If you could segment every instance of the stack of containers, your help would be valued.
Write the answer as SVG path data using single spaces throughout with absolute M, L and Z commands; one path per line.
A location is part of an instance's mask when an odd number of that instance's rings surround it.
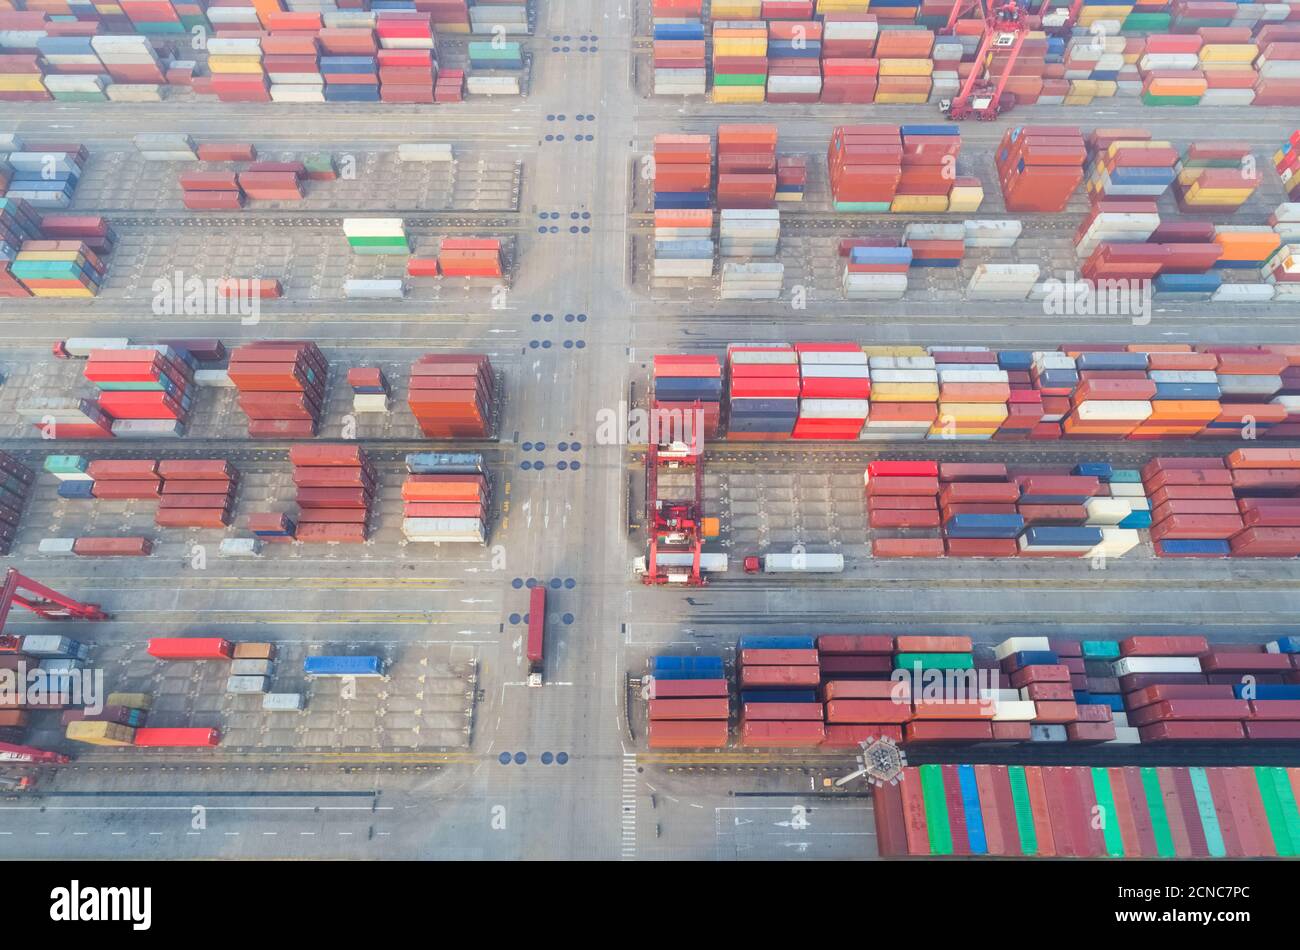
M 1287 420 L 1286 406 L 1272 401 L 1283 388 L 1282 374 L 1290 366 L 1290 357 L 1284 353 L 1268 351 L 1253 347 L 1216 347 L 1201 347 L 1218 357 L 1217 372 L 1223 406 L 1219 417 L 1208 425 L 1205 431 L 1198 436 L 1203 438 L 1247 436 L 1266 437 L 1269 429 Z
M 261 37 L 260 49 L 263 55 L 263 65 L 270 82 L 270 97 L 274 102 L 325 103 L 324 87 L 325 79 L 321 72 L 319 56 L 320 50 L 317 38 L 313 33 L 281 31 L 277 30 Z
M 778 252 L 780 233 L 780 212 L 777 208 L 765 209 L 724 209 L 719 214 L 719 235 L 718 250 L 721 257 L 747 259 L 758 257 L 775 257 Z
M 375 469 L 359 445 L 296 445 L 289 449 L 299 513 L 295 535 L 296 540 L 335 543 L 363 543 L 366 539 L 370 509 L 377 489 L 378 478 Z
M 686 414 L 695 412 L 697 402 L 703 414 L 703 429 L 698 429 L 692 415 L 691 434 L 713 440 L 718 434 L 721 411 L 722 389 L 722 368 L 716 356 L 702 355 L 655 355 L 653 363 L 653 395 L 657 426 L 652 430 L 661 443 L 673 435 L 672 429 L 679 418 L 685 420 Z
M 1254 64 L 1258 72 L 1258 79 L 1254 86 L 1253 105 L 1300 105 L 1300 70 L 1295 65 L 1300 56 L 1300 31 L 1296 31 L 1293 24 L 1270 24 L 1259 31 L 1257 38 L 1260 54 Z
M 193 382 L 194 360 L 185 352 L 166 345 L 129 346 L 91 350 L 82 374 L 99 389 L 99 407 L 113 419 L 112 432 L 117 437 L 181 436 L 194 402 Z
M 767 24 L 769 57 L 766 98 L 771 103 L 814 103 L 820 101 L 823 81 L 821 64 L 823 24 L 815 21 L 773 20 Z
M 524 67 L 524 62 L 521 44 L 517 42 L 499 42 L 495 40 L 484 42 L 470 42 L 467 47 L 471 72 L 467 78 L 467 91 L 472 94 L 491 94 L 520 95 L 520 74 Z
M 389 407 L 390 387 L 382 369 L 375 367 L 368 368 L 357 367 L 348 370 L 346 379 L 354 394 L 353 401 L 353 413 L 387 413 Z
M 929 29 L 888 29 L 880 32 L 876 42 L 875 55 L 879 63 L 879 75 L 874 102 L 887 104 L 922 104 L 930 101 L 934 63 L 930 56 L 934 43 L 934 35 Z
M 727 351 L 727 439 L 731 441 L 771 441 L 789 438 L 798 416 L 799 408 L 800 376 L 798 354 L 790 346 L 750 346 L 730 345 Z
M 1287 141 L 1274 153 L 1273 160 L 1275 169 L 1278 173 L 1288 200 L 1293 202 L 1300 201 L 1300 129 L 1291 134 Z
M 97 296 L 107 269 L 99 257 L 83 241 L 25 240 L 9 265 L 9 272 L 33 297 L 90 298 Z
M 807 169 L 806 160 L 801 156 L 784 156 L 777 159 L 777 185 L 775 198 L 777 202 L 794 203 L 803 201 L 807 182 Z
M 904 125 L 899 130 L 902 147 L 901 173 L 897 190 L 890 207 L 891 212 L 940 213 L 949 211 L 949 197 L 957 183 L 956 172 L 961 146 L 960 131 L 955 125 Z M 978 202 L 973 208 L 964 200 L 962 210 L 977 210 Z M 891 31 L 885 36 L 912 35 L 910 31 L 897 33 Z
M 139 460 L 96 460 L 89 463 L 86 470 L 91 479 L 90 497 L 95 499 L 118 500 L 150 500 L 160 497 L 162 483 L 157 471 L 158 463 L 156 459 Z
M 65 209 L 71 204 L 76 187 L 83 172 L 88 153 L 84 146 L 77 146 L 74 150 L 52 149 L 45 151 L 11 151 L 5 159 L 10 170 L 9 179 L 5 194 L 8 198 L 25 200 L 34 208 Z
M 768 637 L 747 635 L 741 637 L 737 646 L 738 675 L 742 704 L 739 732 L 741 747 L 804 747 L 820 745 L 825 738 L 822 707 L 816 700 L 816 690 L 822 680 L 815 638 L 811 636 L 790 636 Z M 804 695 L 789 695 L 794 690 Z
M 719 125 L 717 136 L 717 172 L 716 187 L 718 208 L 769 209 L 775 201 L 777 181 L 776 176 L 777 161 L 776 152 L 778 136 L 777 127 L 769 125 Z
M 23 243 L 31 239 L 40 239 L 43 235 L 41 218 L 25 200 L 0 196 L 0 298 L 32 296 L 30 292 L 11 274 L 12 263 Z
M 488 356 L 473 354 L 430 354 L 422 357 L 412 366 L 408 404 L 423 434 L 428 438 L 449 439 L 467 438 L 478 439 L 489 437 L 493 426 L 495 379 Z
M 874 47 L 879 28 L 875 21 L 847 21 L 826 19 L 823 24 L 822 102 L 838 104 L 868 104 L 874 100 L 878 84 L 879 60 L 871 57 L 870 52 Z M 847 52 L 848 47 L 868 50 L 861 54 Z M 846 50 L 841 52 L 832 52 L 837 49 Z
M 24 505 L 35 477 L 35 473 L 8 453 L 0 451 L 0 556 L 6 556 L 11 552 Z
M 868 416 L 871 385 L 868 359 L 859 345 L 851 343 L 800 343 L 793 345 L 799 359 L 800 378 L 800 410 L 790 437 L 797 439 L 852 441 L 857 439 Z
M 182 189 L 182 200 L 186 208 L 193 210 L 237 210 L 243 208 L 245 196 L 235 172 L 188 172 L 180 174 L 180 182 Z
M 469 8 L 470 31 L 477 34 L 491 34 L 502 31 L 508 35 L 525 34 L 529 32 L 527 4 L 509 0 L 473 0 Z
M 1035 264 L 996 264 L 982 263 L 976 267 L 966 288 L 966 298 L 977 300 L 1023 300 L 1029 297 L 1041 275 L 1041 268 Z
M 253 437 L 313 437 L 324 412 L 328 365 L 317 345 L 309 341 L 266 341 L 238 347 L 232 352 L 227 374 L 238 391 L 237 403 L 249 419 L 249 435 Z
M 303 199 L 301 181 L 306 175 L 306 165 L 300 162 L 254 162 L 237 174 L 237 182 L 247 198 L 267 200 L 295 201 Z
M 935 360 L 920 346 L 871 346 L 862 348 L 868 354 L 872 383 L 870 414 L 859 436 L 860 440 L 913 441 L 925 439 L 938 418 L 939 383 Z
M 6 53 L 0 56 L 0 101 L 46 101 L 52 98 L 43 81 L 39 54 L 19 52 Z M 44 14 L 38 14 L 43 20 Z
M 1000 645 L 995 651 L 1000 673 L 1007 678 L 1011 688 L 1004 696 L 1000 689 L 990 704 L 1002 715 L 1027 728 L 1029 742 L 1068 742 L 1071 738 L 1068 725 L 1083 725 L 1073 689 L 1075 676 L 1082 678 L 1083 658 L 1072 658 L 1079 668 L 1079 674 L 1073 672 L 1066 659 L 1050 648 L 1051 641 L 1043 642 L 1044 638 L 1022 638 L 1032 641 L 1028 644 Z M 1109 741 L 1115 738 L 1109 707 L 1104 707 L 1107 722 L 1101 723 L 1100 735 L 1086 728 L 1081 738 L 1093 741 Z M 1047 647 L 1047 649 L 1012 650 L 1011 646 Z
M 31 421 L 33 427 L 45 438 L 64 439 L 87 438 L 112 438 L 113 419 L 92 400 L 62 397 L 36 397 L 20 404 L 16 411 L 21 418 Z
M 764 101 L 766 88 L 768 67 L 768 31 L 766 22 L 759 20 L 743 20 L 733 21 L 719 20 L 715 10 L 712 35 L 713 47 L 713 82 L 712 101 L 719 103 L 759 103 Z
M 1300 450 L 1243 448 L 1230 453 L 1225 460 L 1231 473 L 1236 502 L 1246 528 L 1230 540 L 1231 556 L 1294 557 L 1300 555 Z
M 971 347 L 967 349 L 930 348 L 930 355 L 935 361 L 939 384 L 938 415 L 930 431 L 930 437 L 961 441 L 990 441 L 1009 415 L 1007 405 L 1010 399 L 1009 373 L 999 367 L 997 354 L 986 348 Z
M 899 247 L 895 238 L 877 238 L 854 239 L 841 247 L 841 254 L 847 258 L 842 278 L 842 288 L 847 299 L 870 299 L 877 300 L 900 299 L 907 290 L 908 282 L 907 274 L 912 262 L 912 249 L 906 245 Z
M 486 543 L 488 517 L 491 505 L 491 485 L 481 456 L 476 454 L 419 453 L 406 456 L 408 475 L 402 486 L 403 514 L 403 536 L 410 542 L 451 542 Z
M 756 300 L 765 299 L 774 300 L 780 297 L 784 281 L 784 264 L 780 262 L 723 262 L 721 269 L 721 277 L 719 295 L 721 299 Z
M 893 665 L 894 637 L 886 635 L 821 635 L 816 640 L 822 682 L 820 696 L 824 703 L 825 735 L 822 747 L 852 749 L 860 747 L 861 743 L 884 738 L 900 744 L 903 740 L 902 722 L 910 718 L 912 693 L 908 682 L 893 682 L 890 677 Z
M 375 256 L 388 255 L 410 255 L 410 249 L 402 218 L 344 218 L 343 223 L 343 231 L 349 245 L 354 254 Z
M 705 95 L 707 88 L 706 50 L 704 28 L 698 18 L 681 22 L 656 22 L 653 34 L 654 95 Z
M 224 528 L 231 525 L 237 484 L 237 473 L 227 460 L 163 460 L 158 463 L 157 472 L 162 479 L 160 507 L 155 516 L 155 524 L 160 527 Z
M 289 543 L 293 541 L 296 530 L 296 523 L 285 514 L 281 513 L 256 513 L 249 516 L 248 526 L 255 538 L 265 543 Z
M 377 14 L 375 30 L 381 48 L 376 53 L 381 101 L 392 102 L 433 103 L 437 70 L 436 43 L 432 18 L 428 12 L 402 11 L 383 11 Z
M 1153 414 L 1152 401 L 1157 391 L 1157 385 L 1147 377 L 1147 354 L 1135 352 L 1086 352 L 1072 352 L 1081 382 L 1071 396 L 1071 412 L 1063 421 L 1062 427 L 1065 438 L 1126 438 Z
M 208 87 L 222 102 L 271 102 L 270 88 L 264 68 L 260 37 L 244 38 L 213 38 L 209 44 L 208 68 L 211 74 L 208 78 Z
M 873 557 L 935 557 L 943 555 L 943 542 L 936 536 L 940 524 L 938 467 L 935 462 L 876 461 L 869 464 L 864 473 L 864 479 L 868 526 L 874 531 L 891 532 L 884 536 L 873 537 L 872 546 Z M 932 532 L 919 537 L 910 532 Z
M 1190 346 L 1171 345 L 1146 347 L 1148 375 L 1155 388 L 1155 393 L 1151 400 L 1152 414 L 1126 437 L 1135 440 L 1154 440 L 1193 437 L 1220 416 L 1220 391 L 1217 374 L 1218 358 L 1213 353 L 1193 353 Z
M 1218 213 L 1231 214 L 1240 208 L 1253 194 L 1260 183 L 1261 177 L 1249 146 L 1215 143 L 1200 142 L 1189 145 L 1179 164 L 1174 190 L 1179 209 L 1185 213 Z
M 438 73 L 434 85 L 434 101 L 438 103 L 459 102 L 464 100 L 466 83 L 464 70 L 456 69 L 441 69 Z M 381 54 L 381 67 L 384 59 Z
M 442 238 L 438 256 L 438 269 L 444 277 L 478 277 L 501 278 L 504 273 L 501 256 L 501 243 L 499 239 L 479 238 L 449 238 Z
M 1075 127 L 1020 126 L 1008 129 L 1002 138 L 996 154 L 996 163 L 1006 208 L 1014 212 L 1025 211 L 1058 212 L 1064 210 L 1070 198 L 1084 179 L 1087 150 L 1080 130 Z
M 711 194 L 713 175 L 713 156 L 712 139 L 707 135 L 659 134 L 654 139 L 655 278 L 710 277 L 713 272 L 714 245 L 712 239 L 713 217 Z
M 1245 526 L 1236 503 L 1232 475 L 1221 458 L 1207 457 L 1158 458 L 1142 467 L 1143 487 L 1153 503 L 1151 536 L 1157 556 L 1227 556 L 1230 552 L 1228 539 L 1241 532 Z
M 1027 351 L 998 351 L 998 367 L 1007 372 L 1010 389 L 1008 404 L 1008 416 L 994 436 L 994 441 L 1023 441 L 1033 439 L 1046 414 L 1045 395 L 1033 384 L 1033 354 Z M 1055 426 L 1053 436 L 1060 438 L 1059 426 Z
M 95 35 L 91 37 L 91 46 L 115 84 L 166 84 L 167 78 L 162 65 L 150 40 L 144 36 Z
M 937 698 L 919 695 L 912 689 L 912 707 L 903 728 L 905 743 L 944 741 L 990 741 L 994 740 L 993 721 L 996 710 L 994 703 L 975 698 L 941 696 Z M 955 673 L 959 675 L 975 669 L 971 640 L 965 637 L 899 635 L 895 640 L 895 653 L 892 659 L 894 670 L 906 672 L 913 686 L 923 685 L 926 675 Z
M 837 211 L 865 213 L 882 213 L 890 210 L 903 173 L 903 148 L 897 126 L 881 125 L 839 126 L 833 132 L 827 156 L 833 208 Z
M 729 734 L 728 722 L 729 714 L 728 687 L 721 657 L 668 655 L 655 657 L 651 670 L 647 740 L 649 748 L 722 748 L 727 745 Z
M 1093 157 L 1086 185 L 1088 196 L 1129 197 L 1157 197 L 1163 194 L 1178 175 L 1178 152 L 1169 142 L 1152 140 L 1148 132 L 1140 136 L 1110 135 L 1099 129 L 1090 134 L 1088 141 Z
M 379 102 L 378 47 L 373 30 L 367 27 L 341 27 L 325 27 L 318 34 L 320 51 L 319 70 L 324 80 L 323 93 L 325 101 L 362 102 Z
M 1103 241 L 1115 243 L 1146 243 L 1162 225 L 1156 201 L 1148 199 L 1116 199 L 1102 198 L 1094 195 L 1087 214 L 1076 231 L 1074 237 L 1076 254 L 1081 258 L 1089 257 Z
M 102 256 L 112 251 L 117 242 L 117 236 L 115 231 L 104 217 L 55 214 L 45 214 L 41 220 L 41 230 L 43 238 L 61 240 L 81 240 L 92 250 Z

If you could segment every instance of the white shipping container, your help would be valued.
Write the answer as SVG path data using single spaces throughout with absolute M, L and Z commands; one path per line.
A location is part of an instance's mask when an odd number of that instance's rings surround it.
M 1148 673 L 1158 674 L 1175 673 L 1203 673 L 1199 657 L 1125 657 L 1111 663 L 1114 676 Z
M 1051 652 L 1050 638 L 1044 637 L 1011 637 L 994 646 L 994 655 L 996 659 L 1000 660 L 1019 652 Z
M 38 553 L 49 555 L 72 555 L 76 538 L 45 538 L 38 543 Z
M 262 553 L 262 540 L 253 536 L 253 538 L 227 538 L 222 540 L 218 551 L 220 557 L 259 557 Z

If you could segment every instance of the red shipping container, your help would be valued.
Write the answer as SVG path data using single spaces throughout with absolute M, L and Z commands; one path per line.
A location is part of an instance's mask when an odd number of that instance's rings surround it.
M 183 638 L 150 638 L 146 651 L 149 655 L 162 659 L 175 660 L 230 659 L 233 653 L 234 646 L 231 641 L 221 638 L 208 638 L 187 637 Z
M 648 704 L 650 720 L 709 720 L 713 719 L 726 720 L 729 714 L 729 699 L 723 698 L 667 698 L 651 699 Z
M 151 747 L 214 747 L 220 744 L 220 731 L 215 728 L 182 728 L 140 727 L 135 730 L 133 745 Z

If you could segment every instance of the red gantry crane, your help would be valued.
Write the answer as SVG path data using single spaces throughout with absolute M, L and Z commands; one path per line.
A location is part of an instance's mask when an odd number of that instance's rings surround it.
M 951 35 L 964 13 L 980 12 L 985 22 L 981 43 L 972 68 L 955 99 L 941 101 L 941 107 L 949 119 L 958 121 L 973 117 L 985 121 L 996 119 L 1002 111 L 1011 109 L 1014 100 L 1004 98 L 1009 80 L 1029 30 L 1027 14 L 1017 0 L 960 0 L 954 7 L 944 32 Z M 1005 54 L 997 71 L 993 70 L 993 57 L 999 54 Z
M 691 443 L 673 442 L 660 445 L 651 440 L 646 455 L 646 498 L 649 544 L 644 581 L 648 585 L 679 583 L 700 588 L 708 583 L 701 570 L 701 558 L 703 539 L 703 459 L 701 440 L 697 437 Z M 661 467 L 672 469 L 692 468 L 693 472 L 693 496 L 688 499 L 660 499 L 659 494 L 659 476 Z M 691 565 L 661 569 L 658 563 L 659 553 L 690 553 Z
M 110 616 L 97 605 L 81 603 L 46 586 L 10 568 L 6 571 L 0 593 L 0 652 L 18 653 L 22 638 L 3 632 L 12 606 L 16 604 L 47 620 L 64 619 L 105 620 Z M 70 761 L 68 756 L 32 747 L 0 741 L 0 763 L 64 764 Z

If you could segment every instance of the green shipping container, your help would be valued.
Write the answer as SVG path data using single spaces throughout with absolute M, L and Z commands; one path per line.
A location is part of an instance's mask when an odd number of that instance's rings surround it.
M 969 670 L 974 668 L 973 656 L 968 653 L 901 653 L 894 656 L 894 669 L 913 669 L 919 664 L 923 670 L 935 669 L 942 670 Z
M 1025 772 L 1022 766 L 1010 766 L 1007 771 L 1014 804 L 1015 814 L 1022 855 L 1035 857 L 1039 851 Z
M 45 457 L 43 468 L 46 472 L 58 474 L 84 473 L 88 465 L 87 459 L 77 455 L 50 455 Z
M 714 86 L 766 86 L 766 74 L 715 74 L 714 81 Z
M 923 792 L 931 854 L 942 855 L 950 855 L 954 853 L 953 842 L 941 768 L 937 765 L 922 765 L 919 770 Z
M 836 212 L 857 213 L 888 213 L 891 207 L 890 203 L 884 202 L 833 202 L 833 207 Z
M 1094 641 L 1081 641 L 1082 656 L 1086 659 L 1116 659 L 1120 657 L 1120 648 L 1117 641 Z
M 1199 104 L 1200 96 L 1162 96 L 1143 93 L 1142 99 L 1144 104 L 1152 106 L 1194 106 Z
M 1125 857 L 1122 836 L 1109 773 L 1106 768 L 1091 768 L 1093 786 L 1100 811 L 1099 817 L 1102 823 L 1102 829 L 1108 856 L 1119 858 Z

